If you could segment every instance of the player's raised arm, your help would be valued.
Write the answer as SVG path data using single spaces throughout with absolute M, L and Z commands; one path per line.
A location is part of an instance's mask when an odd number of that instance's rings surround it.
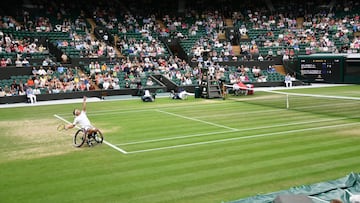
M 86 111 L 86 96 L 84 96 L 83 99 L 82 109 L 85 113 Z

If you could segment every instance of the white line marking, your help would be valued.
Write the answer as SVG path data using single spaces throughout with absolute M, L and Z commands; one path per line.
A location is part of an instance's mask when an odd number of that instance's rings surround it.
M 312 120 L 301 122 L 295 122 L 291 123 L 281 124 L 266 126 L 247 128 L 228 131 L 212 132 L 208 133 L 204 133 L 188 135 L 172 137 L 163 138 L 147 140 L 130 142 L 126 143 L 117 144 L 117 146 L 131 145 L 138 144 L 149 143 L 153 142 L 164 141 L 180 139 L 195 137 L 207 136 L 210 135 L 227 133 L 234 132 L 240 132 L 252 130 L 266 129 L 269 128 L 282 127 L 294 125 L 318 123 L 323 122 L 335 121 L 344 120 L 348 118 L 341 118 L 337 119 L 328 119 L 316 120 Z
M 323 129 L 341 127 L 352 125 L 358 125 L 358 123 L 348 123 L 346 124 L 341 124 L 337 125 L 325 126 L 311 128 L 301 129 L 286 131 L 269 133 L 253 135 L 244 137 L 236 137 L 223 139 L 208 141 L 202 142 L 198 142 L 186 144 L 169 146 L 156 148 L 147 149 L 134 151 L 126 152 L 129 154 L 140 153 L 144 152 L 157 151 L 161 150 L 178 148 L 192 146 L 210 144 L 224 142 L 237 140 L 244 139 L 249 139 L 253 138 L 270 136 L 290 133 L 294 133 L 307 131 Z
M 109 146 L 118 151 L 124 154 L 127 154 L 128 152 L 108 142 L 104 140 L 103 143 L 104 143 Z M 55 117 L 65 122 L 66 123 L 70 124 L 72 123 L 63 118 L 55 114 L 54 113 L 54 117 Z M 81 128 L 77 126 L 76 126 L 75 127 L 79 129 Z
M 186 119 L 200 122 L 211 125 L 219 127 L 228 129 L 233 131 L 237 131 L 239 129 L 229 127 L 227 126 L 221 125 L 214 123 L 201 120 L 189 117 L 184 116 L 177 114 L 164 111 L 157 109 L 157 111 L 163 113 L 171 115 L 182 118 Z
M 284 92 L 278 91 L 267 90 L 263 90 L 264 92 L 277 93 L 285 95 L 303 96 L 312 97 L 326 98 L 337 99 L 355 100 L 360 100 L 360 98 L 358 97 L 341 96 L 324 95 L 309 94 L 297 93 Z
M 148 140 L 138 141 L 125 143 L 121 144 L 117 144 L 117 146 L 131 145 L 138 144 L 148 143 L 152 142 L 165 141 L 170 140 L 181 139 L 193 137 L 208 136 L 206 135 L 222 134 L 224 133 L 237 132 L 233 130 L 230 131 L 224 131 L 216 132 L 204 133 L 189 135 L 183 136 L 171 137 L 163 138 Z

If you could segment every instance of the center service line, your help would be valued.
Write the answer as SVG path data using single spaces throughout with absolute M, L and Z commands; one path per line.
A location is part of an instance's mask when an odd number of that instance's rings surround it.
M 163 113 L 178 117 L 186 119 L 200 122 L 211 125 L 219 127 L 228 129 L 234 131 L 238 131 L 238 129 L 229 127 L 227 126 L 217 124 L 201 120 L 189 117 L 184 116 L 177 114 L 164 111 L 156 109 L 158 110 L 156 111 Z

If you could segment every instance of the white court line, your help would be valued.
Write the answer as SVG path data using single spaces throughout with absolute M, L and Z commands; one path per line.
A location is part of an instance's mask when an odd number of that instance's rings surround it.
M 146 140 L 140 141 L 129 142 L 127 143 L 116 144 L 117 146 L 121 146 L 139 144 L 147 143 L 164 141 L 180 139 L 188 138 L 205 136 L 217 134 L 221 134 L 235 132 L 241 132 L 253 130 L 257 130 L 271 128 L 282 127 L 294 125 L 307 124 L 318 123 L 323 122 L 336 121 L 348 119 L 349 118 L 333 118 L 331 119 L 312 120 L 301 122 L 297 122 L 282 124 L 272 125 L 268 126 L 264 126 L 248 128 L 234 130 L 228 131 L 212 132 L 208 133 L 204 133 L 188 135 L 172 137 L 163 138 Z
M 244 139 L 248 139 L 262 137 L 285 134 L 292 133 L 302 132 L 314 130 L 325 129 L 331 128 L 342 127 L 352 125 L 358 125 L 358 123 L 349 123 L 345 124 L 341 124 L 337 125 L 325 126 L 311 128 L 301 129 L 286 131 L 277 132 L 260 134 L 242 137 L 236 137 L 223 139 L 208 141 L 202 142 L 198 142 L 186 144 L 169 146 L 149 149 L 132 151 L 127 152 L 128 154 L 132 154 L 146 152 L 163 150 L 167 149 L 171 149 L 185 147 L 200 145 L 210 144 L 224 142 L 238 140 Z
M 181 136 L 171 137 L 163 138 L 148 140 L 138 141 L 125 143 L 119 144 L 117 144 L 117 146 L 132 145 L 136 144 L 140 144 L 154 142 L 165 141 L 170 140 L 181 139 L 194 137 L 198 137 L 210 135 L 227 133 L 239 131 L 237 130 L 235 131 L 233 130 L 229 131 L 220 131 L 216 132 L 204 133 L 189 135 Z
M 209 122 L 194 118 L 184 116 L 177 114 L 164 111 L 157 109 L 157 111 L 163 113 L 171 115 L 182 118 L 186 119 L 200 122 L 211 125 L 219 127 L 228 129 L 233 131 L 237 131 L 239 129 L 228 127 L 229 126 L 220 125 L 215 123 Z
M 104 140 L 103 143 L 104 143 L 109 146 L 118 151 L 124 154 L 127 154 L 128 152 L 108 142 Z M 72 123 L 63 118 L 55 114 L 54 113 L 54 117 L 55 117 L 65 122 L 66 123 L 70 124 Z M 81 128 L 77 126 L 76 126 L 75 127 L 79 129 Z

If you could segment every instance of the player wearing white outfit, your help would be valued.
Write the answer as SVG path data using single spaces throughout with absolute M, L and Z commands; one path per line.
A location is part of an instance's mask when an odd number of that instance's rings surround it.
M 194 94 L 195 93 L 186 92 L 188 91 L 184 90 L 182 91 L 178 94 L 179 98 L 183 100 L 187 98 L 187 96 L 193 96 Z
M 81 126 L 80 127 L 86 130 L 88 134 L 94 133 L 96 129 L 91 125 L 91 123 L 86 114 L 86 98 L 84 95 L 83 100 L 82 110 L 76 109 L 74 109 L 73 114 L 75 117 L 73 123 L 66 126 L 66 129 L 69 129 L 75 127 L 77 124 Z
M 196 94 L 188 92 L 185 90 L 180 91 L 179 93 L 175 93 L 173 90 L 170 95 L 172 99 L 179 99 L 183 100 L 187 99 L 187 96 L 192 96 Z
M 90 121 L 87 116 L 86 113 L 86 111 L 81 111 L 79 115 L 75 117 L 73 124 L 74 125 L 80 124 L 78 125 L 82 126 L 80 127 L 86 130 L 93 128 L 93 127 L 90 122 Z

